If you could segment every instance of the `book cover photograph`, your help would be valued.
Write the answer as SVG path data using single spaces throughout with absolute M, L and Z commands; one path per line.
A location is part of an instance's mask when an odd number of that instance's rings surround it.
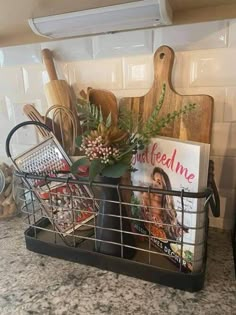
M 147 241 L 151 240 L 151 246 L 163 252 L 166 256 L 170 260 L 179 267 L 180 263 L 184 272 L 198 271 L 201 267 L 204 247 L 203 247 L 205 232 L 204 227 L 205 223 L 204 200 L 197 198 L 183 198 L 162 193 L 144 192 L 133 191 L 131 202 L 131 215 L 134 219 L 132 222 L 132 227 L 135 232 L 141 235 L 146 235 L 142 238 Z M 164 137 L 152 138 L 149 145 L 143 150 L 138 152 L 133 156 L 132 165 L 136 171 L 132 172 L 131 179 L 133 185 L 153 188 L 170 191 L 198 192 L 206 190 L 207 184 L 210 145 L 202 143 L 186 141 Z

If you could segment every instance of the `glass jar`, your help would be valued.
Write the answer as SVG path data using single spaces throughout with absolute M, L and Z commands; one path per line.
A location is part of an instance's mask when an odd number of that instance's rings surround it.
M 15 196 L 16 196 L 14 188 L 14 174 L 13 167 L 9 166 L 5 163 L 0 163 L 0 219 L 4 219 L 12 217 L 18 214 L 20 209 L 17 204 Z

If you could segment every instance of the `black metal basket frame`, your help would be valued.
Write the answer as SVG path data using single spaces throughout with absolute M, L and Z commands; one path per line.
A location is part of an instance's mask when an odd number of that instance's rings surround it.
M 22 210 L 26 213 L 28 227 L 25 232 L 26 247 L 30 250 L 39 253 L 80 263 L 123 274 L 184 290 L 191 291 L 196 291 L 202 289 L 204 283 L 207 254 L 208 208 L 209 204 L 214 216 L 219 216 L 220 206 L 218 192 L 214 180 L 214 165 L 211 160 L 209 165 L 208 188 L 202 192 L 190 192 L 158 189 L 150 187 L 133 186 L 120 184 L 118 185 L 106 184 L 98 182 L 89 182 L 85 179 L 73 179 L 69 177 L 53 177 L 34 174 L 27 174 L 19 171 L 15 174 L 20 177 L 27 186 L 27 190 L 23 189 L 23 195 L 28 194 L 27 201 L 24 205 Z M 205 215 L 205 221 L 204 226 L 198 226 L 192 229 L 205 229 L 205 234 L 204 241 L 193 245 L 200 246 L 204 245 L 204 251 L 201 270 L 197 272 L 187 273 L 183 272 L 182 267 L 182 257 L 184 242 L 182 236 L 180 241 L 175 242 L 181 245 L 180 265 L 174 271 L 164 267 L 160 267 L 151 263 L 151 255 L 162 257 L 168 257 L 168 255 L 161 252 L 151 251 L 150 246 L 150 240 L 151 236 L 149 235 L 149 249 L 136 248 L 148 253 L 148 261 L 143 262 L 123 258 L 123 248 L 128 245 L 122 244 L 117 244 L 122 246 L 121 257 L 116 257 L 100 253 L 96 251 L 96 246 L 91 249 L 87 249 L 80 245 L 87 242 L 85 240 L 96 241 L 96 235 L 77 236 L 74 230 L 69 237 L 72 242 L 69 247 L 67 243 L 58 243 L 58 236 L 64 236 L 55 227 L 53 223 L 53 218 L 44 211 L 42 202 L 29 184 L 29 180 L 43 180 L 47 183 L 55 181 L 67 185 L 73 184 L 88 185 L 92 192 L 95 187 L 111 188 L 116 189 L 120 198 L 119 203 L 120 207 L 130 205 L 121 200 L 122 191 L 131 191 L 136 190 L 141 192 L 156 193 L 174 196 L 181 198 L 182 209 L 180 209 L 183 223 L 186 211 L 184 208 L 184 198 L 193 198 L 204 199 L 204 205 L 202 211 L 198 212 Z M 53 240 L 48 241 L 39 237 L 44 232 L 53 234 Z M 48 230 L 48 225 L 52 223 L 52 229 Z M 77 245 L 76 239 L 83 240 Z M 99 201 L 93 196 L 93 202 Z M 122 219 L 122 212 L 120 212 L 120 219 Z M 96 220 L 93 226 L 95 231 Z M 141 234 L 132 232 L 132 234 L 140 235 Z M 128 220 L 134 220 L 130 216 Z M 90 226 L 90 223 L 84 225 Z

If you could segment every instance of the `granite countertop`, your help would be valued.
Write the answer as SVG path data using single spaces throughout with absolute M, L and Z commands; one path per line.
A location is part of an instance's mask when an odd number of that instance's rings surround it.
M 207 271 L 204 289 L 196 293 L 186 292 L 110 272 L 104 271 L 91 267 L 40 255 L 29 251 L 25 247 L 23 231 L 26 228 L 20 217 L 0 222 L 0 251 L 1 255 L 0 266 L 0 315 L 11 314 L 41 314 L 45 315 L 50 314 L 87 314 L 136 314 L 148 315 L 165 314 L 199 314 L 203 315 L 230 314 L 236 314 L 236 285 L 232 251 L 229 233 L 218 230 L 210 229 L 209 236 Z

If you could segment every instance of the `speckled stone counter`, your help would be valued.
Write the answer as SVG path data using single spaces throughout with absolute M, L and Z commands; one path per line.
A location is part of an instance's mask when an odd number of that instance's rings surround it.
M 203 315 L 228 314 L 236 314 L 236 285 L 230 237 L 228 233 L 210 229 L 209 236 L 207 271 L 204 290 L 196 293 L 192 293 L 181 291 L 106 271 L 33 253 L 26 250 L 23 233 L 25 227 L 20 218 L 15 218 L 11 220 L 0 222 L 0 315 L 11 314 L 39 314 L 43 315 L 52 314 L 87 314 L 138 314 L 142 315 L 183 314 L 199 314 Z

